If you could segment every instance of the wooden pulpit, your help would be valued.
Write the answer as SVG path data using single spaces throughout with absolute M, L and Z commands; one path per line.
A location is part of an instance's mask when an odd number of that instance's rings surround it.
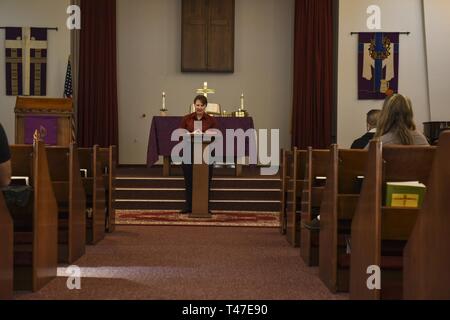
M 37 130 L 45 132 L 43 139 L 45 143 L 51 145 L 68 147 L 73 142 L 74 136 L 72 124 L 73 122 L 73 106 L 72 99 L 43 98 L 27 97 L 17 97 L 15 109 L 15 144 L 32 144 L 34 131 Z
M 192 155 L 196 150 L 201 152 L 201 163 L 197 164 L 194 157 L 193 167 L 192 186 L 192 212 L 189 218 L 211 218 L 212 215 L 209 212 L 209 165 L 203 157 L 205 150 L 210 143 L 211 142 L 203 141 L 203 135 L 194 135 L 192 138 Z

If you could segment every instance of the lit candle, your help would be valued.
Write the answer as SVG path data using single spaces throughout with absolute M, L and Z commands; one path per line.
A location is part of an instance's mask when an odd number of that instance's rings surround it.
M 166 94 L 164 91 L 162 94 L 162 109 L 165 110 L 166 110 Z
M 243 110 L 244 110 L 244 95 L 242 92 L 241 97 L 241 104 L 240 109 Z
M 208 85 L 208 83 L 206 82 L 204 82 L 204 88 L 207 89 Z

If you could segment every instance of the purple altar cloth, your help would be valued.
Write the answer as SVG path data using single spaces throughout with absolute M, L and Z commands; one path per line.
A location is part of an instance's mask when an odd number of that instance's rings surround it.
M 28 116 L 24 119 L 25 135 L 25 144 L 33 144 L 34 134 L 36 130 L 40 131 L 41 127 L 45 129 L 45 137 L 41 137 L 47 145 L 57 145 L 57 133 L 58 121 L 57 117 Z
M 183 117 L 167 117 L 155 116 L 152 120 L 148 146 L 147 159 L 147 165 L 150 166 L 154 165 L 158 160 L 160 156 L 171 156 L 172 148 L 180 142 L 171 142 L 171 136 L 173 131 L 179 128 Z M 253 119 L 250 117 L 243 118 L 225 117 L 216 117 L 218 123 L 219 129 L 222 133 L 224 138 L 224 148 L 226 145 L 226 129 L 241 129 L 245 131 L 249 129 L 254 129 Z M 248 141 L 246 141 L 246 155 L 248 155 L 249 148 L 248 147 Z

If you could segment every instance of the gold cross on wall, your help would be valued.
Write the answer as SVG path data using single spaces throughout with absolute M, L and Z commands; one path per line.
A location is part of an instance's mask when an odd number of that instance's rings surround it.
M 215 94 L 215 90 L 213 89 L 209 89 L 208 87 L 208 83 L 206 82 L 204 82 L 204 84 L 203 88 L 199 89 L 198 88 L 196 94 L 203 94 L 207 99 L 208 95 L 209 94 Z

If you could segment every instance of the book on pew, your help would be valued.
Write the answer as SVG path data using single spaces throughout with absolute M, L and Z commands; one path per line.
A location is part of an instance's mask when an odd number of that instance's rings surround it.
M 386 207 L 411 208 L 420 208 L 423 202 L 426 190 L 426 186 L 418 181 L 414 181 L 410 182 L 388 182 L 386 189 Z

